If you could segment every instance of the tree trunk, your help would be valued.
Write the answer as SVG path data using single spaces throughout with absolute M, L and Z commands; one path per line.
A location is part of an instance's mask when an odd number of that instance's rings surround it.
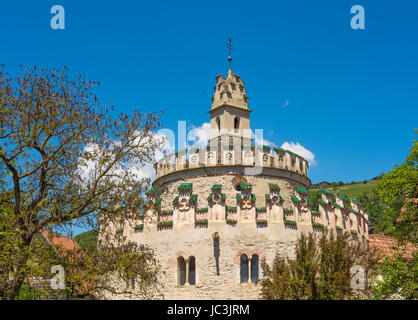
M 25 241 L 19 251 L 24 253 L 22 255 L 18 255 L 15 267 L 16 272 L 15 273 L 14 278 L 9 281 L 6 285 L 4 293 L 4 300 L 15 300 L 19 293 L 21 287 L 27 275 L 25 270 L 26 266 L 29 256 L 28 251 L 29 253 L 30 239 L 29 242 Z

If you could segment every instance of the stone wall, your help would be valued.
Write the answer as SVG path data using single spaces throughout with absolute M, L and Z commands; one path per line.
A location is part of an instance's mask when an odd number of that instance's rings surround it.
M 211 191 L 211 187 L 216 184 L 222 184 L 224 193 L 226 194 L 226 206 L 236 206 L 236 195 L 238 192 L 235 188 L 234 179 L 239 178 L 244 178 L 246 182 L 253 186 L 252 192 L 256 194 L 256 206 L 265 206 L 265 194 L 269 193 L 269 183 L 279 184 L 281 194 L 284 199 L 286 204 L 290 205 L 291 201 L 290 197 L 294 191 L 293 185 L 301 185 L 308 189 L 310 185 L 310 180 L 302 175 L 286 170 L 281 170 L 268 168 L 264 168 L 262 175 L 249 176 L 245 175 L 245 168 L 241 166 L 234 167 L 220 166 L 221 167 L 203 168 L 199 168 L 182 172 L 177 172 L 161 178 L 154 182 L 153 186 L 159 190 L 158 198 L 161 198 L 161 209 L 166 210 L 173 209 L 172 202 L 178 194 L 178 187 L 183 183 L 193 183 L 193 194 L 197 194 L 197 207 L 208 207 L 207 198 Z
M 155 250 L 155 254 L 165 273 L 161 279 L 164 286 L 164 299 L 258 299 L 260 294 L 260 287 L 250 281 L 244 284 L 240 284 L 240 256 L 245 253 L 249 258 L 255 253 L 259 258 L 259 278 L 262 278 L 261 260 L 265 258 L 269 264 L 277 252 L 283 256 L 293 257 L 296 242 L 301 233 L 313 232 L 320 234 L 324 227 L 330 228 L 334 233 L 349 232 L 353 241 L 359 241 L 367 247 L 368 241 L 367 215 L 362 207 L 352 201 L 339 198 L 338 203 L 325 192 L 317 212 L 311 209 L 306 190 L 300 185 L 295 185 L 283 178 L 251 176 L 245 177 L 247 182 L 240 191 L 235 190 L 232 180 L 235 175 L 222 175 L 171 181 L 148 191 L 148 201 L 151 206 L 144 216 L 136 215 L 136 221 L 125 221 L 118 225 L 111 225 L 106 232 L 114 234 L 115 240 L 119 237 L 142 244 L 146 244 Z M 178 257 L 195 259 L 196 281 L 194 285 L 179 283 Z M 217 252 L 213 236 L 219 236 L 219 249 Z M 256 193 L 258 204 L 250 197 Z M 174 204 L 172 199 L 177 197 L 178 201 Z

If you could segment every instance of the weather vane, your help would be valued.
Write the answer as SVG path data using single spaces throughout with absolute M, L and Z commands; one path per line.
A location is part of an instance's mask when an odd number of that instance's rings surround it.
M 231 63 L 232 59 L 231 55 L 232 47 L 232 38 L 230 38 L 228 39 L 229 43 L 228 42 L 227 47 L 229 51 L 228 62 L 229 60 L 229 69 L 231 69 Z

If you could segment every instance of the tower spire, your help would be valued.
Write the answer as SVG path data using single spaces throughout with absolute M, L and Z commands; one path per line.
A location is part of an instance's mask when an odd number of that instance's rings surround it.
M 229 38 L 228 41 L 227 47 L 229 51 L 228 62 L 229 60 L 229 68 L 228 73 L 232 72 L 231 71 L 231 64 L 232 58 L 231 54 L 232 48 L 232 38 Z

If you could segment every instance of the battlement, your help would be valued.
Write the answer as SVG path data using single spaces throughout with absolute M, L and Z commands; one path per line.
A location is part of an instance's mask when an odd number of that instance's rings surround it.
M 180 230 L 184 228 L 207 229 L 218 228 L 222 225 L 233 227 L 243 226 L 253 228 L 262 232 L 267 228 L 276 228 L 282 226 L 279 232 L 291 234 L 295 229 L 301 232 L 322 232 L 324 228 L 332 229 L 337 235 L 347 231 L 355 241 L 361 241 L 365 246 L 368 239 L 368 216 L 363 207 L 355 201 L 339 195 L 334 195 L 325 189 L 317 210 L 311 207 L 312 203 L 308 196 L 308 191 L 301 186 L 293 185 L 293 191 L 290 201 L 285 201 L 281 194 L 280 188 L 277 184 L 269 183 L 269 193 L 263 195 L 263 207 L 255 206 L 256 195 L 251 184 L 241 183 L 239 192 L 234 195 L 234 206 L 226 204 L 226 195 L 221 184 L 216 184 L 208 188 L 208 196 L 201 199 L 198 207 L 198 199 L 199 195 L 194 192 L 192 183 L 181 183 L 178 187 L 170 206 L 162 209 L 160 189 L 152 188 L 147 192 L 148 208 L 144 215 L 137 215 L 137 225 L 130 233 L 154 233 Z M 118 230 L 124 232 L 122 224 Z
M 308 162 L 300 156 L 288 150 L 285 150 L 277 147 L 259 146 L 231 143 L 224 143 L 220 138 L 217 142 L 201 148 L 195 147 L 187 149 L 168 155 L 153 165 L 156 171 L 156 179 L 174 172 L 198 168 L 226 166 L 239 166 L 252 167 L 257 166 L 265 168 L 269 168 L 287 170 L 301 175 L 307 177 Z

